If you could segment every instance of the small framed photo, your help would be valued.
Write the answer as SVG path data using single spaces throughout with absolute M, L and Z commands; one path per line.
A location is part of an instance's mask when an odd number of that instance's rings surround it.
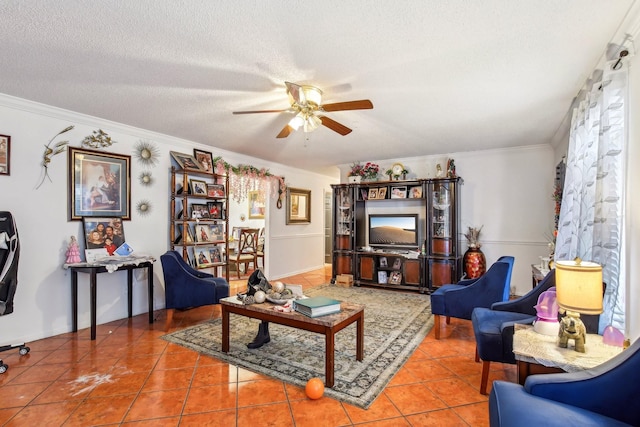
M 210 233 L 209 236 L 211 241 L 218 242 L 224 242 L 224 225 L 222 224 L 213 224 L 209 226 Z
M 0 135 L 0 175 L 10 175 L 10 147 L 11 137 L 8 135 Z
M 113 255 L 118 247 L 125 243 L 124 229 L 121 218 L 110 218 L 84 217 L 83 222 L 86 249 L 90 250 L 95 249 L 105 249 L 108 255 Z
M 197 204 L 193 203 L 192 205 L 191 203 L 191 218 L 193 219 L 197 219 L 210 218 L 209 212 L 206 204 Z
M 195 225 L 195 232 L 196 242 L 201 243 L 213 242 L 214 240 L 211 235 L 211 230 L 209 225 L 208 225 L 199 224 Z
M 390 274 L 388 283 L 391 284 L 400 285 L 402 281 L 402 273 L 399 271 L 394 271 Z
M 394 261 L 392 268 L 395 270 L 400 270 L 402 266 L 402 262 L 401 258 L 395 258 Z
M 224 219 L 224 215 L 223 204 L 222 202 L 208 202 L 207 204 L 207 208 L 209 215 L 210 219 Z
M 388 262 L 386 257 L 380 257 L 379 262 L 380 268 L 387 268 L 388 266 Z
M 368 198 L 369 200 L 373 200 L 378 199 L 378 188 L 370 188 L 368 192 Z
M 367 189 L 360 189 L 360 192 L 361 200 L 368 200 L 368 193 Z
M 409 198 L 422 198 L 422 187 L 420 186 L 414 186 L 409 189 Z
M 391 187 L 391 199 L 407 198 L 407 187 L 405 186 L 402 186 L 398 187 Z
M 220 184 L 207 184 L 207 196 L 209 197 L 220 198 L 224 198 L 225 196 L 225 190 L 224 185 Z
M 211 152 L 209 152 L 197 149 L 194 149 L 194 156 L 197 161 L 205 172 L 213 173 L 214 169 L 213 162 L 213 157 Z
M 191 194 L 195 195 L 206 196 L 208 191 L 206 182 L 204 181 L 194 179 L 190 179 Z
M 210 258 L 209 258 L 212 263 L 220 263 L 222 262 L 222 258 L 219 247 L 215 246 L 215 247 L 210 248 L 209 255 L 210 253 Z
M 378 189 L 378 199 L 386 199 L 387 189 L 387 187 L 382 187 Z
M 204 170 L 200 164 L 195 158 L 194 156 L 188 154 L 171 151 L 171 156 L 181 168 L 185 170 L 204 171 Z
M 388 279 L 387 272 L 385 271 L 378 271 L 378 283 L 382 284 L 386 284 Z
M 212 263 L 210 258 L 210 254 L 208 250 L 204 248 L 203 248 L 195 250 L 197 251 L 196 258 L 197 266 L 200 268 L 207 267 L 211 265 Z

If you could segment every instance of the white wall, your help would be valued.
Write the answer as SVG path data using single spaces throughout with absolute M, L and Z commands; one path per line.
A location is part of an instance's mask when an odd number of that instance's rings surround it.
M 475 152 L 453 153 L 447 155 L 381 160 L 363 159 L 378 163 L 383 171 L 396 162 L 402 163 L 409 172 L 408 178 L 427 178 L 435 176 L 436 164 L 446 165 L 446 158 L 455 158 L 457 176 L 463 177 L 464 183 L 460 186 L 461 208 L 461 225 L 463 233 L 468 226 L 483 227 L 480 238 L 488 266 L 501 256 L 510 254 L 516 258 L 511 283 L 518 295 L 522 295 L 532 288 L 531 265 L 540 262 L 540 256 L 548 255 L 546 235 L 550 235 L 553 229 L 554 205 L 552 198 L 555 173 L 554 152 L 550 145 L 541 145 L 499 150 L 491 150 Z M 342 183 L 346 182 L 349 165 L 340 165 Z M 460 234 L 461 247 L 466 251 L 466 239 Z
M 159 256 L 169 248 L 168 225 L 170 151 L 192 153 L 193 148 L 200 148 L 221 156 L 231 164 L 250 164 L 259 168 L 268 168 L 272 174 L 285 176 L 288 185 L 312 190 L 312 224 L 300 226 L 285 226 L 285 209 L 277 209 L 275 202 L 268 204 L 268 232 L 266 268 L 267 277 L 274 279 L 315 269 L 323 265 L 323 191 L 337 180 L 282 165 L 228 152 L 211 147 L 55 108 L 0 94 L 0 133 L 11 135 L 11 176 L 0 176 L 0 210 L 10 211 L 16 220 L 21 243 L 18 289 L 14 301 L 14 313 L 0 317 L 0 344 L 34 340 L 71 331 L 71 297 L 70 274 L 62 268 L 70 235 L 78 236 L 82 245 L 82 222 L 68 220 L 67 152 L 54 157 L 49 166 L 50 183 L 47 179 L 40 189 L 35 189 L 40 173 L 44 147 L 55 134 L 70 125 L 75 125 L 74 129 L 55 140 L 69 140 L 72 146 L 80 146 L 82 139 L 98 129 L 103 129 L 117 142 L 103 151 L 132 156 L 136 142 L 143 138 L 155 142 L 159 152 L 159 165 L 151 169 L 155 182 L 150 188 L 138 184 L 138 176 L 143 169 L 133 157 L 131 163 L 132 220 L 124 222 L 126 240 L 139 252 L 151 254 L 157 258 L 154 270 L 154 308 L 164 308 L 164 284 Z M 98 275 L 98 295 L 97 320 L 99 324 L 127 317 L 126 272 Z M 88 276 L 79 274 L 79 329 L 90 326 Z M 134 276 L 134 314 L 147 312 L 148 304 L 145 276 L 140 272 Z M 142 217 L 135 212 L 135 204 L 143 199 L 149 199 L 153 209 L 149 215 Z M 240 215 L 231 211 L 232 216 Z

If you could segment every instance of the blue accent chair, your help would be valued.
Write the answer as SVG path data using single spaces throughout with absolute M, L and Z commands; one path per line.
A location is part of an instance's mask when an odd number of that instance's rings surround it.
M 490 307 L 493 303 L 505 300 L 509 296 L 511 271 L 513 267 L 514 258 L 506 255 L 495 262 L 484 275 L 475 279 L 463 280 L 455 284 L 445 284 L 431 294 L 431 309 L 435 317 L 435 338 L 440 340 L 440 329 L 441 317 L 445 315 L 447 324 L 450 324 L 450 317 L 471 320 L 472 310 L 477 307 Z
M 536 311 L 535 306 L 541 293 L 555 286 L 555 270 L 552 270 L 535 288 L 523 296 L 515 300 L 493 303 L 490 308 L 480 307 L 474 309 L 472 313 L 472 322 L 476 343 L 476 361 L 482 359 L 482 371 L 480 393 L 486 395 L 488 377 L 491 362 L 498 362 L 512 364 L 516 363 L 515 357 L 513 353 L 513 341 L 514 327 L 515 323 L 526 324 L 532 324 L 536 319 Z
M 215 277 L 211 274 L 196 270 L 187 263 L 177 251 L 168 251 L 160 257 L 165 281 L 165 307 L 167 311 L 167 317 L 165 329 L 168 330 L 172 322 L 175 309 L 184 309 L 219 303 L 220 299 L 229 297 L 229 284 L 224 278 Z
M 640 340 L 636 340 L 632 346 L 610 360 L 592 369 L 571 373 L 535 375 L 528 377 L 523 386 L 503 381 L 495 381 L 489 398 L 489 409 L 490 425 L 495 427 L 524 426 L 542 426 L 546 427 L 561 426 L 640 426 L 640 407 L 637 400 L 640 395 Z

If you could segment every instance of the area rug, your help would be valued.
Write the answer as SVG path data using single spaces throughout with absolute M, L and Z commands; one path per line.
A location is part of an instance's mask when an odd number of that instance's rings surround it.
M 335 335 L 335 387 L 325 389 L 325 395 L 365 409 L 369 407 L 422 341 L 433 325 L 429 296 L 425 295 L 357 287 L 344 288 L 333 285 L 322 285 L 304 291 L 307 296 L 325 296 L 336 299 L 365 305 L 364 361 L 356 361 L 356 325 L 352 324 Z M 313 377 L 325 378 L 325 339 L 323 335 L 275 324 L 270 324 L 270 343 L 251 351 L 245 345 L 252 341 L 258 329 L 259 321 L 242 316 L 230 314 L 230 352 L 225 354 L 221 350 L 221 319 L 217 319 L 165 335 L 161 338 L 247 369 L 302 387 Z

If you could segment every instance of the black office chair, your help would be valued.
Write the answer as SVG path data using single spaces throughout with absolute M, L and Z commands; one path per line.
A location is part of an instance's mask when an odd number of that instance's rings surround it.
M 20 248 L 17 230 L 11 213 L 6 211 L 0 211 L 0 315 L 6 315 L 13 312 L 13 301 L 17 286 L 17 279 L 18 263 Z M 30 350 L 24 343 L 0 346 L 0 352 L 8 351 L 15 348 L 19 348 L 19 353 L 23 355 L 27 354 Z M 0 358 L 0 374 L 7 372 L 8 367 Z

